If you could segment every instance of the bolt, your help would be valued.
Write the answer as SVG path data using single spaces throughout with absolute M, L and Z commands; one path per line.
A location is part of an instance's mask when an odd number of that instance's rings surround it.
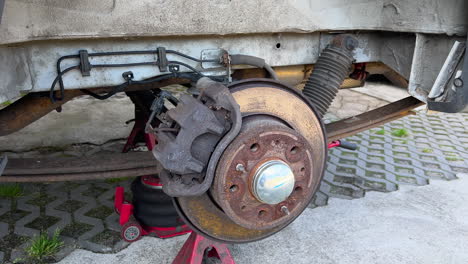
M 234 185 L 230 187 L 230 192 L 234 193 L 235 192 L 238 190 L 238 186 L 236 185 Z
M 241 172 L 245 172 L 245 167 L 241 164 L 240 163 L 236 165 L 236 170 Z
M 455 78 L 453 82 L 456 87 L 460 87 L 463 86 L 463 80 L 459 78 Z
M 281 211 L 286 215 L 290 215 L 290 213 L 287 207 L 283 205 L 281 208 Z

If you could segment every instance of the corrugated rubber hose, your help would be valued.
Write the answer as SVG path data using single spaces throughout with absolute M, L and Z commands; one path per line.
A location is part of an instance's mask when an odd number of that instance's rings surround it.
M 350 35 L 344 34 L 336 36 L 329 45 L 322 51 L 304 88 L 303 93 L 309 99 L 319 112 L 322 118 L 327 111 L 335 97 L 339 88 L 345 79 L 349 74 L 354 60 L 353 56 L 353 52 L 358 45 L 358 42 L 356 38 Z

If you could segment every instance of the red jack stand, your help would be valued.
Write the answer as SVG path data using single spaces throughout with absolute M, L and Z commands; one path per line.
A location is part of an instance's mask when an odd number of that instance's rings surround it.
M 235 264 L 229 250 L 225 244 L 220 243 L 209 240 L 200 235 L 193 231 L 174 260 L 172 264 L 201 264 L 205 255 L 205 251 L 209 249 L 207 256 L 210 257 L 215 257 L 219 259 L 222 264 Z
M 137 138 L 142 137 L 140 138 L 144 138 L 146 145 L 147 146 L 149 151 L 152 151 L 156 143 L 156 139 L 154 135 L 154 134 L 145 133 L 146 121 L 147 123 L 148 118 L 143 114 L 137 111 L 136 110 L 135 116 L 134 125 L 125 145 L 122 152 L 125 153 L 129 152 L 131 149 L 135 147 L 138 142 L 137 143 Z

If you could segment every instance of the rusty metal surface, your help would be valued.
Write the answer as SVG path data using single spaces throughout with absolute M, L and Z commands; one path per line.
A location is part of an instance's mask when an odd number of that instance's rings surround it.
M 373 128 L 408 115 L 413 113 L 411 110 L 424 104 L 424 103 L 411 96 L 395 102 L 365 113 L 346 119 L 331 123 L 326 125 L 327 136 L 329 142 L 351 136 L 363 131 Z
M 11 158 L 2 176 L 0 176 L 0 182 L 44 182 L 61 181 L 84 180 L 127 177 L 132 176 L 139 176 L 156 173 L 158 169 L 153 156 L 148 152 L 134 152 L 123 154 L 118 153 L 110 154 L 102 154 L 91 157 L 67 158 L 31 158 L 17 159 Z
M 296 87 L 300 90 L 304 89 L 306 79 L 308 79 L 314 68 L 314 64 L 309 64 L 305 65 L 283 66 L 273 67 L 280 81 L 285 84 Z M 366 70 L 370 75 L 379 74 L 383 75 L 397 86 L 406 88 L 408 85 L 408 80 L 385 64 L 381 62 L 368 62 L 366 65 Z M 237 69 L 233 72 L 232 76 L 234 80 L 241 80 L 255 78 L 266 78 L 267 74 L 264 69 L 252 68 L 246 69 Z M 348 77 L 344 81 L 339 88 L 342 89 L 360 87 L 364 85 L 364 81 L 352 79 Z
M 59 107 L 73 98 L 83 94 L 78 90 L 64 92 L 63 100 L 52 103 L 48 97 L 40 97 L 36 94 L 29 94 L 18 100 L 4 109 L 0 110 L 0 136 L 4 136 L 20 130 L 28 125 L 44 116 L 48 113 Z
M 76 97 L 84 95 L 84 93 L 79 90 L 66 90 L 63 95 L 63 99 L 59 101 L 51 102 L 48 96 L 32 93 L 25 96 L 0 111 L 0 136 L 4 136 L 16 132 L 51 112 Z M 173 79 L 165 80 L 157 83 L 138 85 L 137 84 L 129 86 L 125 91 L 133 91 L 154 89 L 174 84 L 179 84 L 190 83 L 191 80 L 175 78 Z M 103 87 L 101 88 L 89 89 L 95 93 L 106 93 L 112 90 L 112 87 Z
M 215 241 L 226 243 L 245 243 L 263 239 L 281 230 L 284 226 L 277 227 L 272 229 L 262 230 L 247 229 L 235 223 L 214 204 L 207 193 L 206 193 L 201 196 L 190 197 L 190 199 L 186 199 L 174 198 L 174 203 L 177 210 L 182 219 L 194 230 L 200 234 Z
M 112 170 L 114 174 L 104 173 L 100 175 L 94 174 L 87 177 L 86 173 L 93 173 L 92 165 L 88 170 L 86 166 L 79 167 L 82 173 L 75 173 L 79 170 L 77 165 L 73 170 L 69 163 L 84 164 L 72 159 L 64 160 L 61 158 L 54 159 L 53 163 L 46 162 L 36 163 L 26 160 L 22 161 L 14 159 L 11 159 L 4 176 L 0 177 L 0 181 L 42 182 L 51 181 L 76 180 L 81 180 L 93 178 L 105 178 L 120 177 L 116 175 L 126 175 L 130 176 L 143 175 L 147 172 L 148 168 L 139 172 L 139 167 L 138 163 L 133 163 L 134 171 L 127 171 L 116 173 L 119 168 L 124 169 L 128 161 L 125 159 L 131 159 L 130 155 L 135 155 L 135 153 L 129 153 L 122 162 L 113 163 L 119 167 L 108 166 L 106 169 Z M 402 100 L 352 118 L 343 120 L 326 125 L 329 141 L 331 141 L 349 136 L 365 130 L 402 117 L 411 113 L 410 110 L 422 104 L 419 100 L 411 97 Z M 144 162 L 154 162 L 150 154 Z M 105 164 L 100 164 L 101 167 L 100 172 L 104 172 Z M 53 167 L 45 165 L 47 164 L 55 164 Z M 151 169 L 155 173 L 156 167 Z M 57 168 L 57 164 L 63 165 Z M 70 176 L 65 174 L 70 172 Z M 143 162 L 141 159 L 137 162 Z
M 311 154 L 312 150 L 306 139 L 290 128 L 261 117 L 249 124 L 248 129 L 242 131 L 225 151 L 219 164 L 211 193 L 213 197 L 227 215 L 236 223 L 247 228 L 260 230 L 273 228 L 287 223 L 290 219 L 298 216 L 307 206 L 313 195 L 311 186 L 316 184 L 320 175 L 312 175 L 313 158 Z M 256 199 L 252 189 L 255 173 L 258 167 L 269 160 L 280 160 L 288 164 L 293 171 L 295 180 L 294 191 L 286 200 L 275 205 L 266 204 Z M 289 210 L 289 215 L 282 211 L 284 206 Z
M 253 79 L 235 83 L 230 86 L 232 94 L 239 105 L 243 118 L 259 115 L 271 116 L 292 128 L 304 137 L 308 144 L 315 147 L 310 149 L 310 155 L 315 159 L 311 170 L 314 180 L 309 187 L 312 194 L 316 191 L 323 174 L 327 154 L 326 143 L 326 137 L 324 133 L 324 127 L 313 107 L 302 95 L 300 91 L 268 79 Z M 175 204 L 185 221 L 196 231 L 214 240 L 230 243 L 244 243 L 258 240 L 276 233 L 294 220 L 296 216 L 290 217 L 287 221 L 272 228 L 263 230 L 246 228 L 236 223 L 225 213 L 220 209 L 208 194 L 195 197 L 181 197 L 175 198 Z

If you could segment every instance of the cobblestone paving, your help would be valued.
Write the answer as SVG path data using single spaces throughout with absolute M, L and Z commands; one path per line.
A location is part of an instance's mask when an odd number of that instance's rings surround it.
M 442 114 L 430 115 L 420 112 L 416 115 L 407 117 L 390 123 L 378 128 L 369 130 L 346 139 L 351 142 L 357 143 L 360 148 L 356 151 L 352 151 L 335 148 L 329 152 L 328 165 L 319 191 L 311 207 L 326 205 L 329 197 L 351 199 L 363 197 L 366 191 L 378 191 L 385 192 L 396 191 L 400 184 L 414 185 L 419 186 L 429 184 L 429 180 L 451 180 L 456 179 L 456 173 L 468 173 L 468 118 L 467 114 L 448 115 Z
M 397 191 L 399 184 L 426 185 L 431 180 L 451 180 L 456 178 L 456 174 L 460 172 L 468 173 L 468 132 L 466 128 L 468 124 L 468 115 L 428 115 L 420 111 L 418 115 L 410 116 L 375 129 L 369 130 L 347 139 L 360 145 L 357 151 L 334 149 L 330 151 L 328 166 L 319 191 L 310 207 L 325 206 L 330 197 L 351 199 L 363 197 L 367 191 L 379 191 L 384 192 Z M 53 233 L 57 228 L 62 230 L 61 236 L 66 245 L 54 259 L 59 259 L 78 247 L 97 252 L 116 252 L 128 245 L 119 238 L 118 216 L 113 212 L 113 189 L 118 185 L 124 186 L 128 190 L 131 179 L 124 179 L 119 182 L 107 181 L 79 182 L 69 182 L 49 184 L 23 184 L 24 196 L 17 198 L 0 198 L 0 262 L 11 262 L 24 257 L 24 249 L 28 246 L 30 238 L 42 231 Z M 11 157 L 50 156 L 54 157 L 67 156 L 90 156 L 98 152 L 110 152 L 121 151 L 124 140 L 116 140 L 100 146 L 86 144 L 74 145 L 64 148 L 43 148 L 21 153 L 6 153 Z

